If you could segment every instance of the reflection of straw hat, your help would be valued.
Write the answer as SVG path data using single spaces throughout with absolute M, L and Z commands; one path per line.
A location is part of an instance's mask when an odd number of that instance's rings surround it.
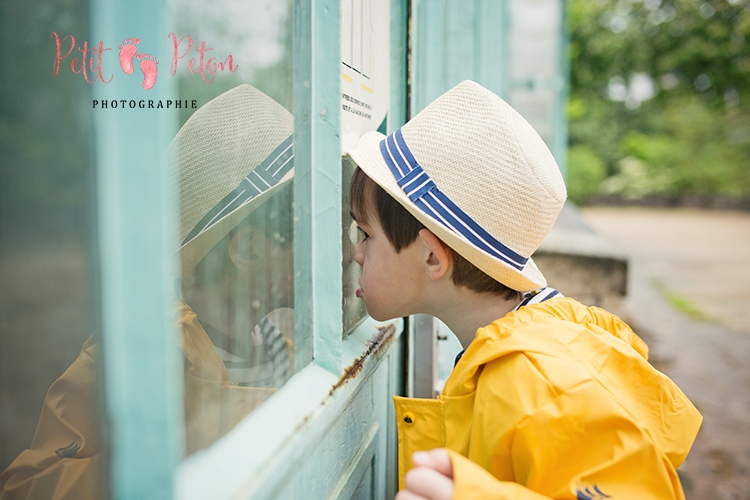
M 293 117 L 286 109 L 252 86 L 244 84 L 220 95 L 196 111 L 180 130 L 169 146 L 175 167 L 175 182 L 180 202 L 180 253 L 183 272 L 189 271 L 208 253 L 210 249 L 258 206 L 293 177 L 293 149 L 292 145 Z
M 374 131 L 364 135 L 349 154 L 361 169 L 445 243 L 491 277 L 517 291 L 530 291 L 546 285 L 546 281 L 530 257 L 546 235 L 560 212 L 566 197 L 565 185 L 555 160 L 541 138 L 521 116 L 500 98 L 475 82 L 465 81 L 438 98 L 399 130 L 387 137 Z

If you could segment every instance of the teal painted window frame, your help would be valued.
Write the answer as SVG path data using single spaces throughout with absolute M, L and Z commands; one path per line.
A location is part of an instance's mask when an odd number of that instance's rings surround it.
M 472 79 L 506 99 L 509 93 L 508 69 L 509 59 L 509 42 L 507 38 L 509 18 L 508 0 L 411 0 L 412 15 L 411 24 L 412 49 L 410 65 L 411 71 L 411 88 L 410 115 L 414 116 L 436 98 L 465 79 Z
M 342 337 L 341 161 L 340 128 L 340 0 L 294 0 L 295 227 L 295 330 L 311 334 L 313 343 L 296 345 L 297 374 L 277 393 L 210 448 L 184 458 L 184 421 L 181 359 L 175 345 L 171 300 L 172 280 L 178 267 L 172 252 L 174 237 L 173 193 L 169 192 L 163 152 L 178 128 L 176 115 L 147 110 L 130 113 L 99 113 L 95 114 L 99 241 L 101 260 L 103 347 L 107 419 L 111 430 L 110 490 L 114 499 L 269 497 L 301 454 L 327 429 L 378 362 L 381 354 L 368 355 L 377 324 L 369 318 L 348 337 Z M 157 40 L 170 31 L 165 0 L 136 0 L 126 3 L 104 0 L 91 2 L 93 40 L 125 39 L 137 33 L 141 38 Z M 388 121 L 389 132 L 403 124 L 406 118 L 407 41 L 406 34 L 407 0 L 391 0 L 392 101 Z M 124 88 L 125 79 L 114 79 L 110 85 L 97 85 L 94 91 L 96 99 L 113 99 L 133 94 L 131 86 Z M 173 79 L 163 78 L 151 91 L 139 90 L 137 97 L 166 100 L 177 94 Z M 359 375 L 344 384 L 339 384 L 349 365 L 361 360 Z M 157 60 L 168 61 L 172 54 L 156 53 Z
M 559 0 L 563 18 L 558 53 L 560 68 L 559 81 L 519 82 L 510 82 L 510 28 L 513 21 L 510 0 L 411 0 L 412 16 L 411 24 L 412 48 L 410 65 L 411 77 L 410 112 L 412 117 L 446 91 L 467 78 L 478 82 L 509 102 L 512 86 L 543 85 L 558 88 L 554 111 L 554 134 L 549 146 L 564 176 L 567 171 L 567 116 L 569 69 L 568 57 L 569 33 L 567 14 L 567 0 Z
M 294 2 L 293 62 L 293 94 L 295 125 L 294 139 L 295 157 L 295 330 L 312 333 L 312 356 L 314 363 L 335 374 L 341 373 L 342 352 L 341 327 L 343 323 L 342 304 L 341 190 L 340 135 L 340 58 L 341 51 L 340 0 L 306 0 Z M 295 359 L 310 359 L 309 355 L 302 358 L 296 352 Z
M 182 361 L 175 346 L 171 279 L 178 267 L 172 256 L 176 233 L 172 211 L 173 201 L 167 188 L 168 178 L 162 155 L 177 130 L 176 115 L 153 109 L 118 110 L 94 113 L 98 235 L 100 262 L 103 369 L 106 412 L 110 433 L 110 489 L 112 497 L 118 499 L 173 499 L 173 474 L 181 458 L 183 445 Z M 146 40 L 161 40 L 165 33 L 165 2 L 161 0 L 134 0 L 130 2 L 99 0 L 91 3 L 91 40 L 123 40 L 137 35 Z M 134 87 L 124 78 L 114 78 L 108 85 L 93 85 L 94 99 L 172 99 L 176 92 L 171 78 L 161 78 L 158 85 L 149 91 Z M 158 60 L 167 61 L 171 54 L 159 50 L 154 54 Z
M 297 367 L 298 371 L 274 396 L 249 415 L 226 436 L 209 448 L 186 459 L 176 471 L 177 497 L 182 499 L 225 498 L 271 498 L 314 445 L 319 442 L 378 363 L 384 352 L 368 355 L 379 323 L 368 317 L 350 336 L 342 337 L 341 158 L 340 129 L 341 92 L 340 87 L 340 0 L 295 0 L 294 35 L 295 199 L 295 293 L 302 301 L 295 304 L 295 331 L 312 332 L 312 363 Z M 404 124 L 406 117 L 407 39 L 406 26 L 407 0 L 391 0 L 392 99 L 387 128 L 393 130 Z M 361 361 L 361 370 L 357 376 L 342 382 L 347 369 Z M 310 352 L 295 352 L 296 359 L 310 359 Z M 399 320 L 395 338 L 402 334 L 402 325 Z

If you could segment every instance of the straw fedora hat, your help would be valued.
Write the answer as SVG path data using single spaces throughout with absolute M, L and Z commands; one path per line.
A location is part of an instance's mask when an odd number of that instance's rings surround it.
M 222 94 L 204 105 L 189 118 L 170 144 L 169 151 L 173 164 L 173 182 L 179 198 L 179 253 L 183 273 L 193 269 L 208 252 L 241 221 L 285 184 L 293 178 L 293 117 L 286 109 L 262 92 L 246 83 Z
M 500 98 L 475 82 L 464 81 L 434 101 L 400 129 L 387 137 L 375 132 L 366 133 L 348 154 L 361 169 L 446 244 L 492 278 L 517 291 L 533 291 L 546 285 L 546 280 L 530 257 L 553 225 L 566 199 L 566 189 L 559 169 L 547 146 L 534 130 L 519 114 Z

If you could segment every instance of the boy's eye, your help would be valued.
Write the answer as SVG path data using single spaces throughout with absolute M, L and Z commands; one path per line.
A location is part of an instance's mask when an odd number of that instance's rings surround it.
M 349 237 L 352 244 L 356 246 L 361 240 L 365 240 L 369 238 L 369 235 L 362 230 L 356 223 L 357 222 L 353 221 L 352 222 L 349 229 Z

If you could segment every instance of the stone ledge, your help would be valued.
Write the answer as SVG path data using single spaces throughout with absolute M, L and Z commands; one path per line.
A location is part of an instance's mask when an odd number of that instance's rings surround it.
M 547 279 L 548 283 L 565 295 L 575 298 L 583 303 L 605 307 L 613 307 L 627 294 L 628 257 L 624 252 L 618 250 L 607 240 L 596 233 L 585 224 L 576 206 L 568 202 L 548 235 L 533 256 L 535 262 Z

